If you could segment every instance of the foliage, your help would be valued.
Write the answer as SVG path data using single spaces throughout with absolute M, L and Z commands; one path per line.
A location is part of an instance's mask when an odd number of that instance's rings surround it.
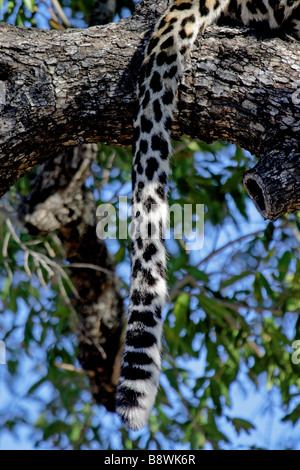
M 210 146 L 184 139 L 176 147 L 172 161 L 172 176 L 169 195 L 170 204 L 205 204 L 205 244 L 201 250 L 187 252 L 185 240 L 168 240 L 170 305 L 167 311 L 164 331 L 163 372 L 157 402 L 148 427 L 140 432 L 128 433 L 116 417 L 93 403 L 89 390 L 88 377 L 81 371 L 76 358 L 76 317 L 71 300 L 75 292 L 64 261 L 63 248 L 55 234 L 42 238 L 32 238 L 19 223 L 15 215 L 20 198 L 30 190 L 30 175 L 17 183 L 1 202 L 0 251 L 0 339 L 5 341 L 7 352 L 7 368 L 3 374 L 4 382 L 12 398 L 0 406 L 0 425 L 15 434 L 22 424 L 26 424 L 37 447 L 66 449 L 211 448 L 232 448 L 234 436 L 253 433 L 255 422 L 232 414 L 232 390 L 236 384 L 248 387 L 250 383 L 259 390 L 277 391 L 285 420 L 295 426 L 299 421 L 299 365 L 292 362 L 292 342 L 300 336 L 299 230 L 300 224 L 297 214 L 284 217 L 276 223 L 258 221 L 240 181 L 244 171 L 254 164 L 254 158 L 229 144 L 218 142 Z M 98 163 L 87 183 L 99 204 L 110 200 L 118 210 L 118 195 L 130 195 L 131 153 L 127 150 L 99 145 Z M 111 240 L 108 245 L 118 264 L 118 273 L 123 278 L 124 291 L 128 292 L 128 240 Z M 18 3 L 17 24 L 34 23 L 35 13 L 40 4 L 27 1 Z M 72 2 L 72 14 L 82 10 L 86 15 L 89 2 Z M 17 3 L 7 1 L 4 19 L 9 20 Z M 256 448 L 263 444 L 257 438 Z M 294 447 L 289 443 L 282 443 L 287 447 Z
M 0 0 L 0 20 L 20 26 L 36 26 L 45 28 L 49 27 L 57 29 L 63 29 L 67 27 L 83 27 L 87 26 L 90 13 L 94 4 L 94 0 L 64 0 L 60 2 L 51 0 L 22 0 L 18 1 L 8 0 Z M 117 14 L 122 17 L 124 9 L 133 10 L 136 0 L 117 0 Z

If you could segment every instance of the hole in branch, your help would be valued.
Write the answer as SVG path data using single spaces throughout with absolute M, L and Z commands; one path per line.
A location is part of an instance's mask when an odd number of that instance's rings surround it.
M 1 63 L 0 66 L 0 81 L 7 81 L 12 77 L 13 71 L 12 67 L 9 64 L 5 63 Z
M 250 197 L 252 197 L 261 211 L 263 213 L 266 209 L 265 201 L 262 189 L 254 179 L 249 178 L 245 184 L 247 190 Z
M 0 81 L 7 81 L 8 79 L 8 73 L 5 71 L 1 70 L 0 73 Z

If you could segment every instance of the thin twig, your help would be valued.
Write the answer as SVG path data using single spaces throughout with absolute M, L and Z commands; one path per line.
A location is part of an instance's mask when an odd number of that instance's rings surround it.
M 210 253 L 197 264 L 196 267 L 198 267 L 203 264 L 210 260 L 211 258 L 220 253 L 229 247 L 244 240 L 245 239 L 251 237 L 255 237 L 259 235 L 265 231 L 262 229 L 245 235 L 243 235 L 240 237 L 230 241 L 219 248 L 215 250 Z
M 92 377 L 96 376 L 95 375 L 95 372 L 93 371 L 76 368 L 73 364 L 60 363 L 56 361 L 54 364 L 55 364 L 55 366 L 59 368 L 67 371 L 74 372 L 80 374 L 88 375 Z
M 10 232 L 7 232 L 5 236 L 2 249 L 2 254 L 4 258 L 5 256 L 5 259 L 8 255 L 8 246 L 11 235 Z
M 105 268 L 100 267 L 91 263 L 83 263 L 79 262 L 81 263 L 71 263 L 63 265 L 61 266 L 64 268 L 81 268 L 92 269 L 96 271 L 102 272 L 104 273 L 115 277 L 118 278 L 118 276 L 116 276 L 114 272 Z
M 69 20 L 66 16 L 61 6 L 58 1 L 59 0 L 51 0 L 53 6 L 57 12 L 62 21 L 67 27 L 71 27 L 71 24 Z
M 11 234 L 15 241 L 19 244 L 20 248 L 24 251 L 24 253 L 28 252 L 28 254 L 32 256 L 34 260 L 46 269 L 50 277 L 54 276 L 56 270 L 60 275 L 60 277 L 64 278 L 72 292 L 75 297 L 79 299 L 79 295 L 77 290 L 69 277 L 65 272 L 63 268 L 56 262 L 50 259 L 49 257 L 42 253 L 38 253 L 34 251 L 29 249 L 20 239 L 17 234 L 9 218 L 7 218 L 6 221 L 7 226 Z

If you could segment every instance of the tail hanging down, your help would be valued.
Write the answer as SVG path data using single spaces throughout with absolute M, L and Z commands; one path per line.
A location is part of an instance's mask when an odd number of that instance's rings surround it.
M 169 171 L 169 156 L 171 149 L 170 134 L 178 82 L 182 73 L 183 59 L 191 47 L 199 31 L 203 29 L 220 15 L 229 0 L 175 0 L 158 22 L 146 50 L 145 59 L 141 69 L 138 87 L 139 110 L 134 126 L 132 185 L 133 189 L 132 217 L 131 276 L 130 301 L 124 353 L 117 394 L 117 411 L 129 428 L 138 429 L 147 423 L 151 411 L 154 404 L 159 382 L 161 363 L 162 310 L 167 300 L 167 288 L 165 276 L 166 254 L 163 236 L 168 218 L 168 207 L 166 195 L 167 176 Z

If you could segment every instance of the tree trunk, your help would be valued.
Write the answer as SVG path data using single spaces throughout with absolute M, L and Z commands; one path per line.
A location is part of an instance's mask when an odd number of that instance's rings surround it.
M 96 159 L 98 151 L 96 144 L 89 144 L 66 149 L 40 166 L 29 195 L 23 199 L 18 209 L 19 216 L 32 234 L 42 234 L 56 230 L 65 249 L 65 259 L 69 262 L 70 274 L 78 295 L 71 303 L 76 312 L 78 321 L 76 331 L 79 349 L 79 361 L 88 374 L 90 381 L 90 390 L 95 400 L 103 405 L 110 411 L 115 410 L 115 392 L 118 381 L 123 349 L 121 335 L 125 319 L 125 313 L 118 280 L 115 274 L 115 264 L 103 241 L 98 239 L 95 228 L 96 222 L 96 205 L 91 192 L 84 184 L 86 179 L 90 174 L 92 164 Z M 94 23 L 99 16 L 99 22 L 109 21 L 116 2 L 111 0 L 96 0 L 92 16 Z
M 131 142 L 135 99 L 135 85 L 149 28 L 167 2 L 144 1 L 138 4 L 134 17 L 107 26 L 61 32 L 19 28 L 0 24 L 0 79 L 2 83 L 2 110 L 0 120 L 0 195 L 4 194 L 13 183 L 35 165 L 56 154 L 60 149 L 85 142 L 107 142 L 111 144 L 127 145 Z M 299 100 L 295 99 L 300 87 L 300 50 L 298 41 L 271 38 L 257 39 L 251 29 L 213 26 L 208 28 L 193 51 L 179 92 L 178 111 L 173 128 L 173 137 L 177 138 L 184 134 L 210 142 L 217 140 L 232 142 L 256 154 L 260 159 L 260 165 L 244 178 L 245 186 L 263 216 L 274 219 L 285 211 L 292 212 L 299 209 L 300 196 L 298 186 L 300 111 Z M 291 170 L 294 176 L 292 181 L 284 175 Z M 288 199 L 283 205 L 279 199 Z M 268 162 L 272 157 L 272 169 Z M 255 177 L 258 172 L 262 179 Z M 274 190 L 277 196 L 272 198 Z

